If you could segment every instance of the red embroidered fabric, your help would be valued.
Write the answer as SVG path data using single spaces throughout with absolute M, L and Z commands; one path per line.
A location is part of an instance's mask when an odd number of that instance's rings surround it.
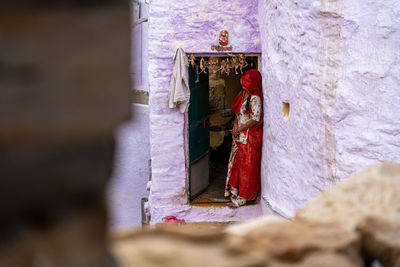
M 261 100 L 263 100 L 262 89 L 262 81 L 261 74 L 258 70 L 252 69 L 251 69 L 244 74 L 241 79 L 241 83 L 244 88 L 246 88 L 250 95 L 259 96 Z M 237 116 L 239 112 L 244 99 L 244 95 L 245 91 L 243 89 L 235 98 L 232 104 L 232 110 Z M 261 116 L 261 120 L 257 126 L 258 126 L 262 125 L 263 121 L 263 116 Z M 250 107 L 250 111 L 251 113 L 251 109 Z
M 262 138 L 263 132 L 262 126 L 263 122 L 263 113 L 261 116 L 259 123 L 253 127 L 249 129 L 247 144 L 245 144 L 234 141 L 233 147 L 237 145 L 237 149 L 236 153 L 232 159 L 232 164 L 228 172 L 227 190 L 231 193 L 238 192 L 237 196 L 248 200 L 252 200 L 256 197 L 260 187 L 260 175 L 261 153 Z M 258 70 L 248 70 L 241 79 L 242 86 L 247 89 L 250 95 L 260 97 L 262 103 L 262 84 L 261 75 Z M 233 112 L 238 116 L 244 99 L 244 90 L 237 95 L 232 105 Z M 251 112 L 251 106 L 248 112 Z

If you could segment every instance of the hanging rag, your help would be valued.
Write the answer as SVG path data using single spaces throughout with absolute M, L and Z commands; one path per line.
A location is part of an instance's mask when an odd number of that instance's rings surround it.
M 174 108 L 178 106 L 181 113 L 186 113 L 189 105 L 190 95 L 190 91 L 188 83 L 188 71 L 187 69 L 189 64 L 185 53 L 182 48 L 178 48 L 174 57 L 174 64 L 173 73 L 171 79 L 168 98 L 169 104 L 169 108 Z

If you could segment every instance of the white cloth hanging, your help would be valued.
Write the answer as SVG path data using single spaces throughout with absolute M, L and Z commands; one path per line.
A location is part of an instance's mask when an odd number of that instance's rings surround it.
M 188 81 L 188 64 L 189 66 L 188 60 L 184 51 L 182 48 L 178 48 L 174 57 L 174 64 L 173 73 L 171 79 L 168 98 L 169 104 L 169 108 L 174 108 L 178 106 L 181 113 L 186 113 L 189 105 L 190 97 L 190 91 Z

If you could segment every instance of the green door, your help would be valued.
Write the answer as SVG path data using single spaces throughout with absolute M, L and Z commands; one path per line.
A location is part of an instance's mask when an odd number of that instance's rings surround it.
M 206 189 L 209 183 L 209 168 L 208 164 L 209 158 L 209 77 L 208 73 L 200 73 L 199 64 L 197 59 L 195 67 L 189 66 L 189 85 L 191 93 L 189 111 L 189 151 L 190 173 L 190 199 L 194 198 Z

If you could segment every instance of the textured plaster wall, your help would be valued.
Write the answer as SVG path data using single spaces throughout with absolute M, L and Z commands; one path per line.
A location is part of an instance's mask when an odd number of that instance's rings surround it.
M 274 210 L 285 216 L 289 217 L 309 199 L 362 168 L 378 161 L 386 160 L 400 162 L 400 83 L 399 76 L 400 72 L 399 51 L 400 43 L 400 3 L 394 0 L 384 1 L 331 1 L 325 0 L 311 1 L 259 0 L 261 41 L 263 56 L 263 78 L 265 105 L 265 116 L 262 170 L 262 194 Z M 282 111 L 283 102 L 290 102 L 290 117 L 285 119 Z
M 116 230 L 131 227 L 136 227 L 141 226 L 141 198 L 148 197 L 149 192 L 145 189 L 150 176 L 149 169 L 150 150 L 149 129 L 149 109 L 147 105 L 132 104 L 133 116 L 131 121 L 127 122 L 116 131 L 116 138 L 117 142 L 116 151 L 114 162 L 114 169 L 108 192 L 110 216 L 109 226 Z
M 360 0 L 343 2 L 341 15 L 343 18 L 341 52 L 340 57 L 342 61 L 341 75 L 336 93 L 336 102 L 334 108 L 336 151 L 336 165 L 337 179 L 341 180 L 353 174 L 359 169 L 383 160 L 400 163 L 400 11 L 400 2 L 396 0 L 364 1 Z
M 173 215 L 191 221 L 231 221 L 247 219 L 261 214 L 261 208 L 258 204 L 234 210 L 224 207 L 202 207 L 189 205 L 187 195 L 187 179 L 185 151 L 186 142 L 185 116 L 181 114 L 175 109 L 168 109 L 168 90 L 173 67 L 173 57 L 177 48 L 182 47 L 188 53 L 211 53 L 211 45 L 218 45 L 219 32 L 224 29 L 228 29 L 230 33 L 230 43 L 233 47 L 233 52 L 260 52 L 257 16 L 257 0 L 236 0 L 232 1 L 216 0 L 203 0 L 199 1 L 185 0 L 179 1 L 153 0 L 150 5 L 149 16 L 149 72 L 150 94 L 150 132 L 152 171 L 153 180 L 150 195 L 150 208 L 152 223 L 160 222 L 164 216 Z

